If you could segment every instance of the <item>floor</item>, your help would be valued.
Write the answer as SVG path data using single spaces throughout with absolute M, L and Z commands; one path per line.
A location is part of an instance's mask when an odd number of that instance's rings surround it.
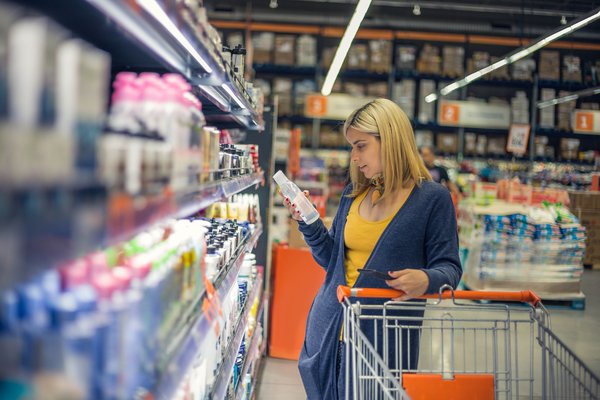
M 596 375 L 600 376 L 600 341 L 598 336 L 600 331 L 600 270 L 585 270 L 582 281 L 582 289 L 586 296 L 586 306 L 584 311 L 573 310 L 565 307 L 553 307 L 549 308 L 551 323 L 551 329 L 562 340 Z M 306 398 L 297 368 L 297 362 L 272 358 L 266 358 L 259 381 L 258 394 L 258 400 L 286 399 L 293 400 Z M 420 355 L 426 357 L 427 350 Z M 534 369 L 540 367 L 535 365 Z M 527 351 L 522 349 L 518 351 Z

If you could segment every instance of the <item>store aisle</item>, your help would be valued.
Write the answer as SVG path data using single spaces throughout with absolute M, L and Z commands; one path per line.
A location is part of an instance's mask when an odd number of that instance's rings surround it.
M 596 374 L 600 376 L 600 354 L 597 336 L 600 331 L 600 280 L 600 271 L 585 270 L 582 281 L 583 290 L 586 295 L 586 307 L 585 311 L 580 311 L 557 307 L 550 307 L 551 324 L 553 330 Z M 258 400 L 269 400 L 282 398 L 289 399 L 306 399 L 297 367 L 297 362 L 272 358 L 266 358 L 259 380 L 258 393 Z

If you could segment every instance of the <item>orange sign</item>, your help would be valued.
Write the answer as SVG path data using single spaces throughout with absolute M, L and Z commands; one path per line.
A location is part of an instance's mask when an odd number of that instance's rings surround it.
M 326 115 L 327 111 L 327 97 L 319 95 L 307 95 L 305 103 L 305 112 L 306 116 L 313 117 L 321 117 Z
M 460 113 L 460 109 L 458 105 L 452 104 L 441 104 L 441 113 L 440 118 L 442 123 L 448 123 L 457 124 L 459 120 Z
M 576 120 L 575 122 L 577 131 L 592 132 L 594 127 L 594 117 L 592 113 L 586 112 L 577 112 L 575 115 Z

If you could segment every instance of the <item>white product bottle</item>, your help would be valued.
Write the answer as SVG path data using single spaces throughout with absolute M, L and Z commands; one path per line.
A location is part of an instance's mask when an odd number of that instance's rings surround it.
M 272 177 L 278 185 L 283 195 L 289 198 L 292 203 L 296 205 L 296 209 L 298 210 L 303 221 L 307 224 L 311 224 L 319 219 L 319 215 L 317 211 L 304 194 L 298 187 L 298 186 L 289 180 L 282 171 L 279 171 Z

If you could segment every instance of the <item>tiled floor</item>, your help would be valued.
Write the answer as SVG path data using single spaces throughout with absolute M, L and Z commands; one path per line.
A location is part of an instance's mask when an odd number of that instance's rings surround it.
M 586 307 L 584 311 L 580 311 L 556 307 L 550 308 L 551 327 L 558 337 L 600 377 L 600 271 L 594 271 L 586 270 L 583 277 L 583 291 L 586 295 Z M 299 375 L 296 361 L 269 358 L 265 361 L 258 388 L 258 400 L 287 399 L 293 400 L 306 398 Z

